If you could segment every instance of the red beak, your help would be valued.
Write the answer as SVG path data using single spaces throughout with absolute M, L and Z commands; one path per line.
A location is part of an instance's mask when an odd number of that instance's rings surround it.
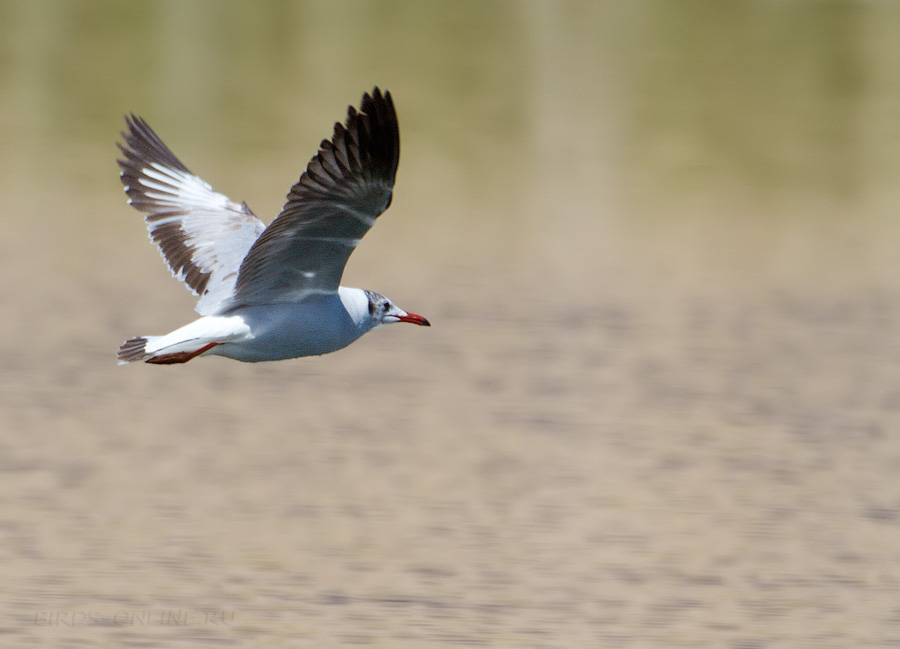
M 430 323 L 427 319 L 422 316 L 412 313 L 408 313 L 404 316 L 396 316 L 400 322 L 406 322 L 414 324 L 421 326 L 425 326 L 430 327 Z

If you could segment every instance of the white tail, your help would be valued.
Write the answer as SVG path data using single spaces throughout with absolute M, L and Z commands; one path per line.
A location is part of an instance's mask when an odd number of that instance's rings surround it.
M 156 364 L 169 364 L 184 363 L 210 350 L 219 344 L 243 339 L 250 335 L 250 329 L 240 316 L 223 317 L 219 316 L 206 316 L 163 336 L 146 336 L 132 338 L 122 344 L 117 353 L 119 364 L 141 361 Z

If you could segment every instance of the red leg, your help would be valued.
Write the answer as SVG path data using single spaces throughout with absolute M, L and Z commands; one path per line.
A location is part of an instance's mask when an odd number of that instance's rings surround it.
M 220 344 L 221 343 L 212 342 L 194 351 L 186 352 L 179 352 L 167 354 L 163 354 L 149 359 L 144 362 L 154 364 L 176 364 L 185 363 L 191 360 L 197 356 Z

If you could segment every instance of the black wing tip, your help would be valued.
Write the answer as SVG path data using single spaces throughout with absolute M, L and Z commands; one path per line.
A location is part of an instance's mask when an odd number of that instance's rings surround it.
M 346 122 L 335 122 L 331 139 L 322 140 L 317 155 L 313 157 L 301 179 L 289 195 L 289 202 L 295 191 L 305 186 L 312 191 L 321 191 L 331 183 L 336 183 L 353 176 L 370 180 L 379 180 L 389 187 L 393 185 L 399 160 L 400 140 L 398 123 L 390 92 L 383 92 L 376 85 L 371 93 L 364 93 L 358 109 L 352 105 L 348 106 Z
M 376 84 L 371 93 L 363 93 L 358 110 L 349 106 L 347 122 L 344 126 L 347 131 L 356 131 L 356 142 L 362 145 L 364 140 L 368 140 L 369 154 L 376 166 L 382 167 L 382 173 L 386 173 L 388 178 L 393 181 L 399 159 L 400 140 L 399 135 L 399 126 L 393 101 L 390 91 L 383 91 Z
M 141 116 L 137 115 L 133 112 L 129 112 L 123 116 L 127 127 L 129 131 L 134 132 L 136 126 L 148 127 L 147 123 Z M 121 134 L 125 137 L 125 132 Z
M 116 143 L 124 157 L 116 160 L 123 172 L 139 172 L 139 167 L 149 163 L 159 163 L 187 173 L 191 173 L 162 141 L 144 118 L 130 111 L 124 118 L 127 129 L 120 133 L 122 141 Z
M 158 138 L 155 133 L 146 121 L 142 117 L 138 116 L 134 113 L 129 113 L 124 116 L 126 126 L 126 130 L 120 132 L 121 137 L 125 144 L 117 143 L 120 149 L 129 148 L 136 152 L 141 143 L 153 144 Z
M 382 92 L 380 88 L 376 85 L 372 90 L 371 94 L 367 92 L 363 94 L 358 112 L 368 115 L 372 119 L 376 120 L 379 126 L 397 129 L 397 122 L 396 113 L 391 93 L 387 91 Z M 351 114 L 356 113 L 352 106 L 348 111 L 348 121 Z
M 360 104 L 360 112 L 370 113 L 374 107 L 381 105 L 385 105 L 393 107 L 392 97 L 390 91 L 386 91 L 382 92 L 380 88 L 376 84 L 371 92 L 364 92 Z

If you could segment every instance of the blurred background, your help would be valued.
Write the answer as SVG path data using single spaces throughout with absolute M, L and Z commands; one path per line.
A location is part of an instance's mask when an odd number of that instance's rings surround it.
M 900 4 L 888 0 L 412 2 L 6 0 L 0 6 L 0 369 L 0 635 L 9 646 L 526 647 L 727 647 L 731 649 L 898 646 L 900 638 Z M 212 357 L 173 367 L 115 365 L 117 345 L 132 335 L 165 333 L 193 319 L 193 297 L 170 276 L 119 185 L 115 145 L 128 111 L 143 115 L 190 169 L 269 222 L 332 124 L 376 84 L 393 92 L 401 125 L 402 155 L 393 204 L 351 259 L 343 283 L 376 290 L 433 321 L 433 328 L 390 327 L 326 357 L 251 366 Z

